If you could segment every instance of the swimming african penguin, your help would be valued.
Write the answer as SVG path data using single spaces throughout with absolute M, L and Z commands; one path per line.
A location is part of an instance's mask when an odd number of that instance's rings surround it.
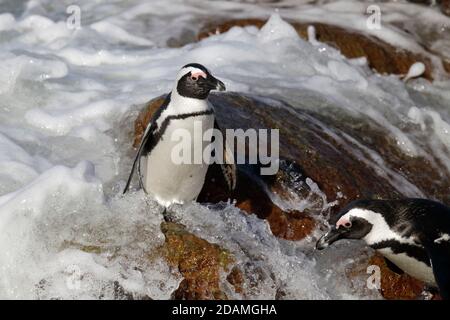
M 438 202 L 422 199 L 406 199 L 402 200 L 358 200 L 351 203 L 336 216 L 331 219 L 331 230 L 317 242 L 316 248 L 320 250 L 341 239 L 362 239 L 371 247 L 379 252 L 389 261 L 406 273 L 420 280 L 433 287 L 438 287 L 441 295 L 445 299 L 450 299 L 450 208 Z
M 208 96 L 211 90 L 225 91 L 225 85 L 217 79 L 203 66 L 194 62 L 184 66 L 178 73 L 174 87 L 161 106 L 154 114 L 146 129 L 131 170 L 124 192 L 128 190 L 134 172 L 137 164 L 139 181 L 145 192 L 152 195 L 158 203 L 167 208 L 173 203 L 182 204 L 191 201 L 195 201 L 201 190 L 204 183 L 208 165 L 204 158 L 197 162 L 191 161 L 192 164 L 178 163 L 171 158 L 173 148 L 181 141 L 172 138 L 172 134 L 179 128 L 190 135 L 192 156 L 196 153 L 196 148 L 202 148 L 199 155 L 203 155 L 203 151 L 210 142 L 204 141 L 202 134 L 207 130 L 215 127 L 219 129 L 215 120 L 213 107 L 208 100 Z M 229 187 L 233 189 L 235 185 L 235 167 L 233 162 L 227 160 L 221 166 Z M 195 135 L 194 132 L 200 126 L 202 135 Z M 229 154 L 223 142 L 225 158 Z

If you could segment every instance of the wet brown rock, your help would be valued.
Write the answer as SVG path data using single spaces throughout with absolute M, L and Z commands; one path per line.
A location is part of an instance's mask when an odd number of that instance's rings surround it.
M 166 240 L 162 252 L 171 267 L 177 268 L 184 278 L 181 282 L 179 286 L 172 295 L 173 299 L 193 300 L 218 299 L 223 300 L 228 298 L 220 286 L 220 274 L 223 272 L 228 273 L 226 279 L 234 288 L 234 292 L 245 295 L 244 284 L 246 280 L 244 275 L 238 266 L 231 267 L 234 263 L 234 258 L 231 253 L 216 244 L 213 244 L 185 230 L 184 226 L 176 223 L 166 222 L 161 225 L 161 229 L 165 236 Z
M 133 145 L 136 149 L 139 145 L 148 123 L 150 122 L 151 118 L 154 113 L 162 104 L 164 102 L 165 96 L 161 96 L 153 100 L 145 106 L 145 112 L 140 112 L 135 122 L 135 135 Z
M 226 250 L 215 244 L 213 244 L 190 233 L 182 226 L 178 224 L 169 222 L 161 224 L 161 229 L 166 238 L 163 250 L 166 259 L 171 266 L 177 268 L 184 278 L 179 287 L 173 294 L 173 299 L 227 299 L 226 295 L 221 289 L 219 283 L 221 270 L 229 272 L 229 268 L 234 260 L 231 254 Z
M 284 108 L 271 106 L 258 99 L 254 99 L 248 96 L 229 93 L 224 95 L 213 95 L 211 99 L 217 112 L 218 121 L 226 128 L 241 128 L 245 130 L 252 128 L 261 129 L 275 128 L 280 130 L 280 156 L 293 162 L 302 168 L 305 176 L 318 183 L 320 188 L 330 199 L 334 199 L 337 193 L 341 191 L 350 199 L 377 194 L 381 195 L 394 194 L 395 190 L 386 186 L 386 182 L 376 178 L 376 173 L 372 172 L 357 159 L 343 149 L 339 147 L 339 143 L 326 134 L 309 112 L 292 108 L 284 103 Z M 265 181 L 272 187 L 273 182 Z
M 388 299 L 403 300 L 407 300 L 416 299 L 420 298 L 422 292 L 424 288 L 424 283 L 420 281 L 413 278 L 406 274 L 398 274 L 389 269 L 383 257 L 377 254 L 370 259 L 369 264 L 372 265 L 376 265 L 380 267 L 381 275 L 381 288 L 380 292 L 384 298 Z
M 244 292 L 243 284 L 244 282 L 244 275 L 241 270 L 237 267 L 234 267 L 230 273 L 227 277 L 227 281 L 233 286 L 236 293 L 243 294 Z
M 450 0 L 441 0 L 441 9 L 443 13 L 449 16 L 450 16 Z
M 450 73 L 450 60 L 445 60 L 444 58 L 443 63 L 444 67 L 447 72 Z M 449 14 L 450 16 L 450 13 Z
M 239 169 L 237 186 L 233 193 L 229 194 L 220 170 L 220 166 L 211 166 L 206 178 L 205 184 L 197 200 L 203 202 L 216 203 L 222 201 L 226 201 L 231 198 L 236 200 L 236 206 L 247 213 L 254 213 L 260 218 L 268 221 L 272 232 L 276 236 L 288 240 L 301 240 L 312 232 L 315 226 L 315 220 L 306 214 L 295 210 L 289 211 L 284 211 L 271 201 L 264 189 L 262 184 L 263 182 L 259 177 L 242 169 Z
M 395 74 L 406 74 L 413 63 L 418 62 L 423 62 L 427 68 L 423 76 L 428 79 L 432 79 L 432 73 L 433 69 L 431 61 L 427 57 L 405 50 L 397 48 L 375 37 L 363 34 L 359 32 L 346 29 L 337 26 L 320 23 L 307 23 L 291 22 L 301 37 L 307 39 L 307 27 L 312 24 L 316 30 L 316 36 L 318 40 L 337 48 L 348 58 L 366 57 L 370 67 L 380 73 Z M 260 28 L 265 24 L 266 20 L 254 19 L 243 19 L 239 20 L 232 20 L 207 24 L 199 33 L 198 40 L 213 34 L 225 32 L 235 26 L 243 27 L 252 25 Z

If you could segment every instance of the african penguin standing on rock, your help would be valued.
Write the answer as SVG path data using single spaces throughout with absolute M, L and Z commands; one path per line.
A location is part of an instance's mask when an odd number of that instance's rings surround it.
M 404 272 L 422 281 L 431 286 L 439 288 L 441 296 L 445 299 L 450 299 L 450 208 L 440 203 L 424 199 L 406 199 L 402 200 L 358 200 L 351 203 L 336 216 L 330 220 L 331 230 L 317 242 L 316 248 L 320 250 L 341 239 L 362 239 L 371 247 L 379 252 L 389 261 Z
M 203 133 L 217 126 L 214 115 L 213 107 L 208 100 L 208 96 L 211 90 L 225 91 L 225 87 L 223 83 L 211 75 L 205 67 L 199 64 L 193 63 L 184 66 L 179 72 L 174 87 L 159 109 L 156 111 L 146 129 L 131 170 L 130 176 L 125 187 L 124 194 L 128 189 L 137 164 L 139 180 L 145 192 L 152 195 L 158 203 L 165 207 L 175 203 L 180 204 L 196 200 L 203 186 L 209 163 L 203 158 L 203 151 L 211 142 L 203 141 Z M 186 132 L 191 140 L 190 146 L 192 155 L 197 154 L 202 155 L 201 162 L 179 163 L 172 158 L 172 150 L 180 143 L 171 137 L 174 132 Z M 235 168 L 233 163 L 226 162 L 222 167 L 230 188 L 234 188 L 235 182 Z M 195 134 L 200 127 L 202 135 Z

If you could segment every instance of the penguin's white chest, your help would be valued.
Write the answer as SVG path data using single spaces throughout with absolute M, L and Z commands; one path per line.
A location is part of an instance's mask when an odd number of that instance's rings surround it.
M 432 269 L 428 265 L 409 256 L 404 253 L 395 253 L 389 248 L 385 248 L 377 250 L 381 253 L 388 259 L 401 269 L 406 273 L 413 277 L 426 283 L 432 285 L 436 285 L 436 283 Z
M 161 205 L 168 206 L 174 203 L 182 204 L 196 200 L 203 186 L 208 167 L 208 163 L 210 155 L 204 155 L 204 150 L 211 142 L 204 138 L 205 132 L 214 127 L 214 114 L 207 114 L 189 117 L 182 119 L 175 119 L 170 121 L 161 138 L 156 144 L 149 154 L 145 155 L 141 158 L 141 170 L 143 186 L 146 192 L 152 195 Z

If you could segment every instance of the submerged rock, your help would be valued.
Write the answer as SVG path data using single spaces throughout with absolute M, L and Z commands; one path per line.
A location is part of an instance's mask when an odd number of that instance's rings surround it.
M 190 233 L 181 225 L 174 223 L 162 223 L 161 229 L 165 236 L 166 240 L 163 250 L 166 259 L 171 266 L 177 268 L 184 278 L 176 291 L 172 294 L 172 298 L 177 299 L 227 299 L 226 294 L 220 289 L 220 272 L 225 271 L 230 272 L 229 267 L 234 260 L 231 254 L 226 250 L 215 244 L 212 244 Z
M 294 27 L 302 38 L 307 39 L 307 28 L 311 25 L 315 27 L 317 40 L 337 48 L 348 58 L 353 58 L 366 57 L 368 61 L 369 66 L 380 73 L 404 75 L 408 73 L 410 66 L 416 62 L 423 62 L 426 68 L 423 77 L 432 80 L 433 66 L 429 58 L 419 54 L 406 50 L 397 48 L 389 44 L 378 38 L 355 31 L 342 28 L 337 26 L 320 23 L 310 23 L 290 22 Z M 252 25 L 261 28 L 267 21 L 259 19 L 241 19 L 239 20 L 231 20 L 219 22 L 211 22 L 205 25 L 198 35 L 199 40 L 214 34 L 225 32 L 235 26 L 243 27 Z

